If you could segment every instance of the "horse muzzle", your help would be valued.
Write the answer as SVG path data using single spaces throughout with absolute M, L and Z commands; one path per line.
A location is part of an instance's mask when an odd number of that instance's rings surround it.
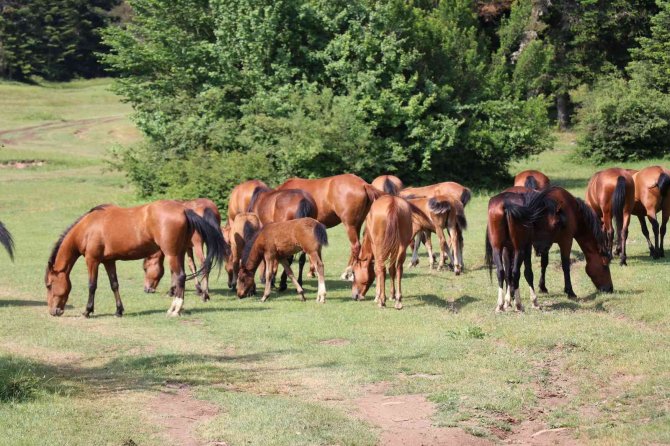
M 57 307 L 49 309 L 49 313 L 53 316 L 58 317 L 62 315 L 64 312 L 64 310 Z
M 608 285 L 599 287 L 599 291 L 602 292 L 607 293 L 611 293 L 614 291 L 613 286 L 612 284 Z

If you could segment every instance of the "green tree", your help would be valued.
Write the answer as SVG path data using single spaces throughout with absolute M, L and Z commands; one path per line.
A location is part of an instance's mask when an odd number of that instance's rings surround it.
M 659 11 L 651 20 L 651 36 L 638 39 L 640 47 L 632 50 L 633 61 L 627 69 L 632 76 L 645 83 L 648 87 L 670 94 L 670 1 L 664 0 L 657 0 Z

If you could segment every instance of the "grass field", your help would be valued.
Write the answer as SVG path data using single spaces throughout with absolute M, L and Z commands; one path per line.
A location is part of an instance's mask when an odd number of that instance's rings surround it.
M 114 299 L 101 273 L 94 318 L 81 317 L 87 295 L 85 266 L 79 261 L 73 272 L 73 290 L 63 318 L 47 315 L 43 277 L 47 256 L 59 233 L 84 211 L 99 203 L 136 204 L 134 192 L 120 174 L 107 171 L 104 160 L 111 145 L 135 142 L 140 136 L 127 119 L 131 109 L 109 93 L 107 80 L 43 86 L 0 84 L 0 203 L 0 218 L 15 236 L 16 263 L 0 252 L 0 444 L 136 445 L 167 444 L 292 445 L 372 445 L 384 437 L 386 427 L 361 414 L 361 403 L 374 388 L 395 403 L 410 394 L 424 394 L 435 411 L 426 416 L 444 432 L 463 432 L 464 443 L 517 443 L 670 444 L 670 258 L 652 262 L 637 221 L 632 222 L 628 267 L 612 266 L 615 294 L 596 294 L 583 269 L 584 263 L 575 243 L 573 277 L 577 301 L 565 299 L 557 250 L 552 250 L 548 279 L 549 295 L 540 295 L 541 312 L 493 314 L 497 290 L 483 264 L 486 194 L 477 194 L 466 210 L 470 226 L 465 235 L 465 275 L 428 271 L 425 255 L 417 269 L 406 269 L 403 310 L 379 309 L 370 301 L 352 302 L 349 284 L 339 280 L 349 249 L 341 226 L 329 230 L 330 246 L 324 251 L 328 291 L 327 304 L 316 305 L 316 280 L 307 280 L 308 303 L 301 303 L 291 289 L 263 304 L 254 299 L 239 300 L 226 288 L 224 276 L 214 281 L 212 302 L 202 303 L 187 284 L 186 314 L 178 319 L 164 317 L 170 302 L 164 281 L 155 295 L 144 295 L 140 262 L 118 263 L 120 288 L 127 314 L 122 319 L 114 318 Z M 595 166 L 571 161 L 572 134 L 559 134 L 555 150 L 513 167 L 536 167 L 580 197 Z M 37 160 L 43 163 L 19 169 L 6 163 Z M 527 288 L 522 286 L 522 296 L 528 308 Z

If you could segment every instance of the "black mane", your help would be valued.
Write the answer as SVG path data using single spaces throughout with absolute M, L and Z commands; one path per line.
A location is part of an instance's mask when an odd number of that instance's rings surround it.
M 261 232 L 261 230 L 253 232 L 249 239 L 246 238 L 247 234 L 245 234 L 245 240 L 245 244 L 242 255 L 242 265 L 246 265 L 249 256 L 251 252 L 252 248 Z
M 64 239 L 74 226 L 80 222 L 85 216 L 95 211 L 105 209 L 110 204 L 103 204 L 92 208 L 87 212 L 78 218 L 62 232 L 54 246 L 50 255 L 48 262 L 48 264 L 54 266 L 55 262 L 58 252 L 64 240 Z
M 602 230 L 602 227 L 599 219 L 593 210 L 580 198 L 576 198 L 578 209 L 584 221 L 584 223 L 594 236 L 596 239 L 598 245 L 602 250 L 606 243 L 606 239 L 605 234 Z

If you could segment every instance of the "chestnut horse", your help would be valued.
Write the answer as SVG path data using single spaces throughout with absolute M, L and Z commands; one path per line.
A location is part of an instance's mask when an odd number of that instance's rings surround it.
M 322 223 L 328 228 L 333 227 L 341 223 L 344 225 L 351 247 L 350 257 L 346 269 L 341 278 L 347 280 L 351 277 L 352 264 L 357 258 L 361 247 L 359 238 L 360 230 L 372 203 L 384 193 L 366 182 L 358 176 L 351 174 L 344 174 L 318 179 L 291 178 L 277 188 L 278 190 L 293 189 L 299 189 L 307 192 L 316 200 L 317 210 L 317 220 Z
M 317 302 L 325 304 L 326 290 L 325 283 L 324 268 L 321 256 L 322 247 L 328 245 L 327 231 L 325 226 L 313 218 L 300 218 L 292 220 L 267 224 L 251 238 L 246 240 L 237 280 L 237 296 L 240 298 L 255 294 L 255 285 L 254 278 L 256 270 L 262 261 L 267 265 L 272 265 L 276 260 L 282 265 L 294 284 L 302 301 L 305 301 L 304 291 L 300 283 L 296 280 L 290 267 L 289 260 L 296 253 L 300 251 L 306 252 L 310 259 L 311 264 L 315 265 L 318 278 L 318 287 Z M 269 296 L 271 289 L 271 268 L 266 267 L 265 274 L 265 289 L 261 301 L 265 301 Z
M 387 195 L 376 200 L 372 205 L 366 219 L 366 227 L 363 237 L 363 242 L 359 257 L 355 261 L 353 268 L 354 279 L 352 287 L 352 299 L 357 300 L 363 300 L 366 293 L 375 277 L 377 282 L 375 300 L 381 308 L 385 305 L 386 300 L 385 285 L 386 269 L 385 264 L 389 261 L 389 272 L 391 279 L 391 294 L 395 300 L 395 309 L 402 309 L 402 289 L 401 284 L 403 272 L 403 265 L 406 255 L 407 248 L 413 236 L 414 228 L 420 229 L 429 227 L 433 224 L 423 212 L 403 198 Z
M 516 311 L 523 311 L 519 290 L 519 283 L 522 261 L 525 265 L 525 277 L 530 286 L 531 301 L 534 308 L 539 308 L 535 291 L 532 285 L 533 281 L 531 264 L 532 242 L 536 233 L 545 233 L 558 223 L 554 219 L 556 203 L 547 197 L 547 190 L 539 192 L 526 188 L 514 187 L 506 190 L 490 199 L 488 207 L 488 220 L 486 238 L 486 262 L 490 273 L 495 263 L 499 288 L 496 312 L 501 312 L 511 305 L 511 298 L 514 297 Z M 507 292 L 503 302 L 504 284 L 507 283 Z M 543 239 L 549 238 L 545 234 Z
M 404 186 L 403 182 L 397 176 L 391 175 L 382 175 L 375 178 L 371 183 L 371 185 L 380 190 L 392 195 L 398 195 L 400 191 Z
M 668 198 L 668 191 L 670 191 L 670 171 L 658 166 L 652 166 L 643 169 L 633 174 L 635 186 L 635 204 L 632 213 L 637 216 L 640 222 L 642 231 L 647 241 L 651 257 L 654 258 L 664 257 L 664 249 L 663 245 L 668 220 L 670 217 L 670 198 Z M 645 220 L 645 216 L 649 219 L 654 235 L 654 243 L 651 242 L 648 229 Z M 662 219 L 660 227 L 660 244 L 659 241 L 659 224 L 655 215 L 662 210 Z
M 464 207 L 467 205 L 471 198 L 471 193 L 470 189 L 455 182 L 443 182 L 435 184 L 421 187 L 409 187 L 402 190 L 400 194 L 403 198 L 412 197 L 416 198 L 420 197 L 424 197 L 428 198 L 439 195 L 449 195 L 455 197 L 460 200 Z
M 635 203 L 635 185 L 632 175 L 628 170 L 619 168 L 611 168 L 595 173 L 589 181 L 586 193 L 586 202 L 596 213 L 602 222 L 603 228 L 606 234 L 610 252 L 614 245 L 614 231 L 612 227 L 612 219 L 614 218 L 616 225 L 617 239 L 614 254 L 620 255 L 620 265 L 626 265 L 626 243 L 631 216 Z
M 229 288 L 235 290 L 237 278 L 239 271 L 242 255 L 246 241 L 252 239 L 256 233 L 261 229 L 261 223 L 256 214 L 252 213 L 239 213 L 235 218 L 232 224 L 229 228 L 229 233 L 228 237 L 231 253 L 226 262 L 226 267 L 229 277 Z
M 12 262 L 14 259 L 14 244 L 13 239 L 10 232 L 6 228 L 2 222 L 0 222 L 0 244 L 2 244 L 8 253 Z
M 191 246 L 186 250 L 189 268 L 195 276 L 196 288 L 197 294 L 205 301 L 210 300 L 208 284 L 209 272 L 205 271 L 202 276 L 202 283 L 199 277 L 195 273 L 197 270 L 194 258 L 194 251 L 201 265 L 204 263 L 205 257 L 203 249 L 203 241 L 200 235 L 194 231 L 191 242 Z M 145 272 L 145 279 L 144 290 L 147 294 L 155 292 L 164 273 L 164 255 L 162 251 L 158 251 L 154 254 L 146 258 L 143 263 L 143 268 Z M 203 218 L 216 228 L 220 228 L 221 218 L 218 208 L 214 202 L 205 198 L 199 198 L 194 200 L 182 201 L 177 201 L 183 204 L 186 209 L 190 209 Z M 170 295 L 174 294 L 174 288 L 170 288 Z
M 445 267 L 445 256 L 448 256 L 457 276 L 462 272 L 463 264 L 463 232 L 467 227 L 463 204 L 457 199 L 451 196 L 437 196 L 430 198 L 411 198 L 407 200 L 419 208 L 432 221 L 432 227 L 415 235 L 411 265 L 415 267 L 418 263 L 418 250 L 422 237 L 427 248 L 431 269 L 434 265 L 433 253 L 430 232 L 435 232 L 440 242 L 440 258 L 438 264 L 438 271 Z M 447 245 L 447 241 L 443 232 L 446 227 L 448 230 L 453 256 Z
M 227 250 L 221 231 L 181 203 L 175 201 L 163 200 L 136 207 L 124 208 L 111 205 L 102 205 L 94 208 L 79 218 L 61 234 L 52 251 L 46 267 L 45 280 L 49 313 L 54 316 L 62 315 L 71 290 L 70 273 L 79 257 L 84 255 L 89 275 L 89 296 L 84 316 L 89 317 L 94 311 L 94 299 L 97 286 L 98 268 L 101 263 L 105 266 L 116 301 L 116 316 L 122 316 L 124 309 L 120 297 L 115 262 L 119 260 L 136 260 L 144 258 L 160 250 L 165 254 L 172 273 L 172 283 L 175 287 L 175 296 L 167 316 L 177 316 L 181 314 L 184 300 L 184 288 L 186 277 L 184 270 L 184 255 L 190 245 L 193 232 L 198 232 L 207 248 L 207 256 L 199 273 L 210 270 L 214 264 L 222 262 Z
M 254 190 L 258 187 L 262 187 L 267 188 L 268 186 L 261 180 L 254 179 L 241 183 L 234 188 L 231 192 L 228 204 L 227 222 L 225 226 L 231 226 L 236 214 L 247 212 Z
M 550 186 L 550 179 L 543 173 L 539 171 L 535 170 L 526 170 L 517 174 L 514 179 L 514 186 L 521 187 L 525 187 L 531 189 L 538 190 L 538 191 L 546 188 Z
M 317 214 L 317 209 L 315 200 L 310 194 L 302 190 L 294 189 L 273 190 L 266 187 L 258 186 L 253 193 L 247 211 L 255 213 L 258 217 L 262 225 L 307 217 L 316 218 Z M 299 258 L 299 267 L 298 282 L 302 285 L 303 270 L 306 260 L 304 251 Z M 280 292 L 286 290 L 287 286 L 287 279 L 286 270 L 282 274 L 279 288 Z M 276 273 L 276 266 L 272 265 L 273 272 Z

